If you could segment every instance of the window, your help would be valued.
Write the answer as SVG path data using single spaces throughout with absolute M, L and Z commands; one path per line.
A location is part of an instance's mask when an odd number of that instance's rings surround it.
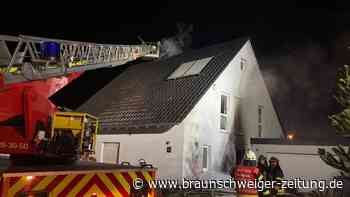
M 262 137 L 263 136 L 262 125 L 262 115 L 263 107 L 264 106 L 260 105 L 258 107 L 258 137 Z
M 262 137 L 262 125 L 258 125 L 258 137 Z
M 203 149 L 202 162 L 202 167 L 203 171 L 208 171 L 209 166 L 210 150 L 208 145 L 204 145 L 202 151 Z
M 220 116 L 220 129 L 223 130 L 227 130 L 228 114 L 228 95 L 223 94 L 221 95 L 221 99 Z
M 209 57 L 207 58 L 201 59 L 183 63 L 167 78 L 170 79 L 174 79 L 183 77 L 188 76 L 194 75 L 198 75 L 209 62 L 213 57 Z
M 262 107 L 263 106 L 259 105 L 258 110 L 258 123 L 262 123 Z
M 104 142 L 102 145 L 102 153 L 103 159 L 102 157 L 102 162 L 107 163 L 118 164 L 119 162 L 119 153 L 120 143 L 116 142 Z
M 242 72 L 244 69 L 247 61 L 245 59 L 241 58 L 240 67 Z

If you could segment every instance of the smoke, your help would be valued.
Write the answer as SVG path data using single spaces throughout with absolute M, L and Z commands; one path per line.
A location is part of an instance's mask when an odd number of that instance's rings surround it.
M 314 42 L 310 42 L 306 44 L 298 46 L 289 47 L 279 56 L 261 57 L 262 73 L 267 86 L 284 127 L 287 131 L 294 130 L 302 132 L 296 135 L 302 135 L 306 134 L 310 136 L 318 134 L 323 130 L 332 130 L 329 126 L 327 117 L 331 111 L 332 89 L 335 83 L 336 66 L 332 65 L 329 59 L 329 52 L 319 44 Z
M 319 106 L 322 96 L 330 91 L 332 81 L 330 73 L 331 66 L 327 60 L 327 52 L 319 45 L 310 42 L 308 45 L 291 50 L 288 54 L 275 59 L 265 60 L 264 65 L 269 64 L 269 68 L 263 71 L 264 78 L 269 85 L 272 96 L 278 95 L 278 98 L 291 102 L 293 104 L 297 104 L 304 103 L 303 107 L 307 107 L 309 109 L 315 109 L 319 110 L 321 106 Z M 295 93 L 303 93 L 303 97 L 297 94 Z
M 169 38 L 167 39 L 163 39 L 161 42 L 161 53 L 160 58 L 166 58 L 177 55 L 182 53 L 182 48 L 180 44 L 173 38 Z
M 184 23 L 179 23 L 177 24 L 178 32 L 175 36 L 169 38 L 165 38 L 161 40 L 160 53 L 160 59 L 164 59 L 181 54 L 185 50 L 191 46 L 192 42 L 192 38 L 191 34 L 193 30 L 193 25 L 188 25 L 187 27 Z

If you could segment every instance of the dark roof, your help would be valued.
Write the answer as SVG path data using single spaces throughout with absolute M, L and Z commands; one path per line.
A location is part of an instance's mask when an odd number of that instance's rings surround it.
M 309 145 L 328 146 L 335 146 L 339 144 L 340 145 L 349 145 L 350 143 L 350 139 L 342 137 L 338 136 L 340 137 L 334 137 L 326 139 L 319 139 L 321 138 L 315 139 L 294 139 L 294 140 L 271 138 L 251 138 L 251 144 L 262 144 L 281 145 Z
M 164 132 L 182 121 L 226 67 L 246 42 L 249 38 L 243 38 L 229 42 L 197 50 L 192 50 L 165 60 L 154 61 L 150 62 L 133 65 L 128 68 L 120 75 L 114 79 L 86 102 L 77 109 L 98 116 L 101 123 L 101 133 L 105 134 L 124 133 L 131 133 L 140 132 L 145 133 Z M 180 65 L 185 62 L 214 56 L 211 60 L 204 68 L 199 75 L 185 77 L 171 80 L 167 80 L 168 76 Z

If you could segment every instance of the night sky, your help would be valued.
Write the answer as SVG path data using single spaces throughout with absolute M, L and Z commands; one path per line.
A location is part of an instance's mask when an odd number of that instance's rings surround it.
M 227 41 L 243 36 L 250 36 L 266 82 L 275 106 L 286 131 L 295 131 L 298 138 L 326 138 L 334 135 L 326 116 L 336 111 L 337 107 L 331 96 L 337 69 L 345 63 L 350 64 L 350 52 L 347 48 L 350 44 L 350 10 L 345 3 L 336 2 L 331 5 L 326 5 L 289 1 L 270 2 L 264 1 L 260 2 L 250 1 L 245 3 L 223 4 L 218 1 L 199 2 L 193 3 L 177 1 L 163 1 L 159 3 L 147 1 L 137 7 L 125 5 L 119 7 L 94 4 L 92 8 L 82 14 L 77 13 L 76 17 L 64 16 L 61 21 L 59 16 L 52 17 L 55 22 L 46 25 L 53 28 L 35 28 L 41 25 L 28 26 L 21 30 L 14 31 L 9 26 L 8 31 L 1 31 L 2 34 L 24 34 L 103 43 L 134 44 L 138 42 L 137 38 L 140 34 L 145 41 L 155 41 L 175 35 L 177 31 L 176 23 L 180 22 L 193 25 L 191 48 L 199 48 L 204 46 Z M 77 82 L 67 89 L 74 90 L 83 84 L 90 86 L 89 90 L 84 90 L 88 93 L 81 92 L 79 96 L 68 93 L 57 96 L 58 100 L 65 98 L 66 105 L 74 108 L 90 94 L 98 89 L 123 70 L 125 68 L 117 68 L 112 71 L 104 69 L 97 71 L 90 71 Z M 11 25 L 11 21 L 5 24 Z M 70 99 L 67 103 L 68 95 Z

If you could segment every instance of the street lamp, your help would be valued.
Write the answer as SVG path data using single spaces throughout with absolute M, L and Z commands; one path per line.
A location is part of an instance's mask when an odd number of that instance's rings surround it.
M 287 135 L 287 139 L 289 140 L 293 140 L 294 138 L 294 134 L 290 133 Z

